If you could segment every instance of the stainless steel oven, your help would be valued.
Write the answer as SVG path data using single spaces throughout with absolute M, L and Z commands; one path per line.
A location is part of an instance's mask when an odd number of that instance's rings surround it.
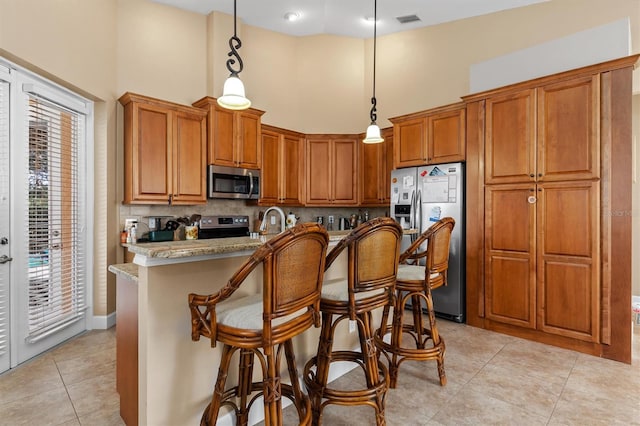
M 200 221 L 198 239 L 206 239 L 249 236 L 249 216 L 203 216 Z
M 208 198 L 215 198 L 238 199 L 258 199 L 260 194 L 260 171 L 253 169 L 235 168 L 222 166 L 208 165 Z

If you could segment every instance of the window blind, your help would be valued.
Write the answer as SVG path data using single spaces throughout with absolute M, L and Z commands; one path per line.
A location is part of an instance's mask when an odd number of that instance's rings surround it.
M 80 210 L 82 201 L 79 192 L 79 164 L 78 147 L 84 133 L 84 120 L 81 114 L 33 93 L 28 93 L 28 112 L 27 116 L 28 136 L 28 216 L 25 221 L 29 238 L 28 307 L 28 340 L 33 341 L 82 318 L 86 311 L 85 278 L 85 250 L 81 240 Z

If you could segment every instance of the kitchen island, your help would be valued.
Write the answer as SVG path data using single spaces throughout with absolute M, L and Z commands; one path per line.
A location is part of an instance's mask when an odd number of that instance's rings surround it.
M 191 319 L 187 301 L 189 293 L 209 294 L 218 291 L 254 250 L 270 237 L 248 238 L 233 238 L 163 242 L 128 245 L 128 249 L 135 254 L 134 264 L 110 265 L 109 270 L 117 275 L 117 385 L 121 401 L 121 415 L 127 425 L 168 425 L 199 424 L 202 413 L 210 399 L 218 368 L 221 346 L 212 349 L 208 340 L 191 341 Z M 293 340 L 299 369 L 316 353 L 319 329 L 311 328 Z M 257 267 L 233 296 L 240 297 L 261 291 L 262 269 Z M 325 281 L 346 278 L 347 258 L 344 252 L 325 275 Z M 337 344 L 350 349 L 358 346 L 357 333 L 349 333 L 346 322 Z M 330 232 L 330 248 L 350 231 Z M 222 412 L 218 424 L 233 424 L 233 416 Z M 331 372 L 334 377 L 345 374 L 346 370 Z M 229 376 L 230 384 L 236 380 L 234 370 Z M 257 405 L 253 415 L 260 415 Z

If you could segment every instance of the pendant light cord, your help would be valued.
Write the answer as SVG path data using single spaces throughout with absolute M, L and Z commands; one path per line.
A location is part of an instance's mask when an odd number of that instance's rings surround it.
M 243 70 L 243 62 L 237 50 L 242 46 L 241 40 L 237 36 L 237 25 L 236 0 L 234 0 L 234 35 L 229 39 L 229 43 L 230 51 L 227 55 L 231 58 L 227 60 L 226 64 L 227 68 L 231 74 L 231 76 L 237 77 L 239 73 Z M 233 66 L 237 61 L 238 63 L 238 69 L 234 69 Z

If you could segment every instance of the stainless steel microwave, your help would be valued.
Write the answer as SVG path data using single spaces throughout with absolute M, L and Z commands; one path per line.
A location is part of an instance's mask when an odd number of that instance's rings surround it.
M 222 166 L 208 165 L 208 198 L 214 198 L 237 199 L 258 199 L 260 194 L 260 171 L 253 169 L 235 168 Z

